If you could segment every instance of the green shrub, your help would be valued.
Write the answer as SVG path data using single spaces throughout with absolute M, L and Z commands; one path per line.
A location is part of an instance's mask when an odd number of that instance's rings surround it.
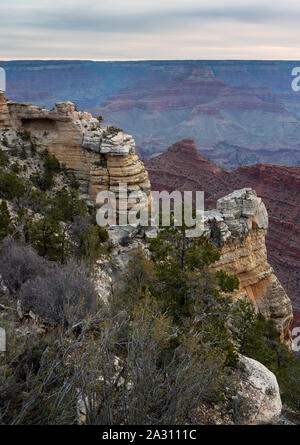
M 45 156 L 44 167 L 46 172 L 53 174 L 58 173 L 62 172 L 61 171 L 60 163 L 59 162 L 55 156 L 48 153 L 48 151 L 47 150 L 44 154 Z
M 280 338 L 272 320 L 266 320 L 262 314 L 256 314 L 254 307 L 251 303 L 242 301 L 237 301 L 233 313 L 232 323 L 234 327 L 233 336 L 239 345 L 239 349 L 241 353 L 260 362 L 276 375 L 279 384 L 282 400 L 286 403 L 293 409 L 300 411 L 300 357 L 293 357 L 287 347 L 280 342 Z
M 36 155 L 37 151 L 36 144 L 32 142 L 31 141 L 31 145 L 30 147 L 31 151 L 31 155 L 34 156 Z
M 26 188 L 22 181 L 21 181 L 14 172 L 5 173 L 7 172 L 0 171 L 0 197 L 4 199 L 11 200 L 15 198 L 19 201 L 19 199 L 25 195 Z
M 30 131 L 29 131 L 26 129 L 24 129 L 20 134 L 21 137 L 23 141 L 28 142 L 31 140 L 31 135 Z
M 104 253 L 105 246 L 104 245 L 109 238 L 107 230 L 97 225 L 90 223 L 94 220 L 89 216 L 83 217 L 76 217 L 76 218 L 72 226 L 72 230 L 73 250 L 75 255 L 83 259 L 87 262 L 89 266 L 93 265 L 96 260 Z
M 222 291 L 228 293 L 228 292 L 232 292 L 237 289 L 238 289 L 239 285 L 239 280 L 237 276 L 233 275 L 228 275 L 225 271 L 221 270 L 216 273 L 216 275 L 217 281 L 219 286 Z
M 103 160 L 99 160 L 95 162 L 94 161 L 94 166 L 96 167 L 107 168 L 107 163 L 106 159 L 101 159 Z
M 112 126 L 108 126 L 107 129 L 107 131 L 111 134 L 115 135 L 118 134 L 118 133 L 123 131 L 122 129 Z
M 3 135 L 2 140 L 1 142 L 3 146 L 7 147 L 9 146 L 7 136 L 5 135 Z
M 42 190 L 31 190 L 31 191 L 28 198 L 28 204 L 31 209 L 36 213 L 41 213 L 43 214 L 47 208 L 49 203 L 46 192 Z
M 72 222 L 76 216 L 83 216 L 87 214 L 86 206 L 83 201 L 79 199 L 75 191 L 70 192 L 65 188 L 56 193 L 55 197 L 51 201 L 51 214 L 54 219 L 67 222 Z
M 0 241 L 1 241 L 12 232 L 12 220 L 7 204 L 7 202 L 3 200 L 0 205 Z
M 0 167 L 5 167 L 8 163 L 8 158 L 6 154 L 4 153 L 2 149 L 0 149 Z
M 37 171 L 31 175 L 30 179 L 33 185 L 37 187 L 41 190 L 44 191 L 51 190 L 54 184 L 54 180 L 53 175 L 51 172 L 46 171 L 43 173 Z
M 142 263 L 149 269 L 150 265 L 146 266 L 149 261 L 144 258 L 143 262 L 135 257 L 128 267 L 131 277 L 126 279 L 128 286 L 124 289 L 123 299 L 125 294 L 129 300 L 135 300 L 143 297 L 146 288 L 148 288 L 152 296 L 160 302 L 161 310 L 171 316 L 178 329 L 187 332 L 192 329 L 200 334 L 202 344 L 209 344 L 213 338 L 214 347 L 223 351 L 225 364 L 236 365 L 237 356 L 234 346 L 227 331 L 226 326 L 231 312 L 228 298 L 221 296 L 218 281 L 213 273 L 209 271 L 209 266 L 219 259 L 220 254 L 208 241 L 204 236 L 197 238 L 186 238 L 183 228 L 170 227 L 161 230 L 157 238 L 148 241 L 155 278 L 141 280 L 143 274 L 139 269 Z M 237 278 L 223 275 L 223 279 L 226 276 L 223 292 L 235 287 L 239 284 Z M 130 308 L 131 303 L 127 302 Z
M 30 223 L 28 229 L 28 236 L 31 243 L 40 255 L 46 257 L 51 260 L 54 261 L 64 262 L 68 255 L 69 251 L 69 245 L 66 239 L 66 235 L 61 232 L 60 228 L 59 223 L 51 218 L 46 216 L 40 219 L 39 221 Z
M 26 149 L 24 145 L 22 145 L 20 154 L 20 158 L 23 160 L 26 160 L 28 157 Z
M 80 183 L 77 179 L 74 173 L 72 171 L 69 175 L 70 179 L 70 187 L 75 190 L 78 190 L 80 187 Z
M 44 191 L 51 190 L 54 184 L 54 175 L 61 172 L 61 168 L 59 162 L 56 157 L 49 154 L 47 150 L 44 153 L 44 172 L 37 171 L 33 174 L 32 174 L 30 178 L 33 184 L 41 190 Z
M 15 157 L 18 157 L 19 155 L 19 151 L 17 147 L 16 146 L 12 148 L 11 151 L 11 155 Z
M 10 167 L 13 172 L 17 174 L 20 173 L 21 169 L 21 167 L 18 162 L 16 162 L 12 164 L 11 167 Z

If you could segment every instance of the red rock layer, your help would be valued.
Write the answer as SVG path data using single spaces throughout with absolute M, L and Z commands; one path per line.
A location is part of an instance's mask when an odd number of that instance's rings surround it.
M 166 152 L 154 158 L 144 160 L 148 170 L 153 190 L 204 190 L 206 209 L 214 208 L 217 199 L 234 190 L 246 187 L 250 187 L 256 190 L 257 194 L 263 199 L 269 214 L 269 229 L 266 241 L 269 261 L 292 301 L 296 317 L 294 324 L 300 320 L 300 167 L 290 167 L 262 164 L 258 164 L 247 167 L 241 167 L 231 172 L 220 169 L 211 161 L 203 157 L 197 150 L 195 143 L 192 139 L 184 139 L 168 148 Z

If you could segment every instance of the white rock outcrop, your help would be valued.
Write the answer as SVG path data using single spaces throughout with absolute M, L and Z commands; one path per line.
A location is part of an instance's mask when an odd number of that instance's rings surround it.
M 260 229 L 267 230 L 268 226 L 268 214 L 264 204 L 253 189 L 249 188 L 243 188 L 245 189 L 236 190 L 228 195 L 217 200 L 216 210 L 206 211 L 204 220 L 207 233 L 211 234 L 212 226 L 214 222 L 217 225 L 220 231 L 219 245 L 225 243 L 227 239 L 234 237 L 239 237 L 246 234 L 253 229 Z
M 251 358 L 239 355 L 240 365 L 239 376 L 240 378 L 239 387 L 236 398 L 240 399 L 240 411 L 238 414 L 240 419 L 240 423 L 252 425 L 261 424 L 269 424 L 275 422 L 281 416 L 282 404 L 278 384 L 275 375 L 263 365 L 259 362 Z
M 291 323 L 293 315 L 291 302 L 268 262 L 265 240 L 268 226 L 268 215 L 265 205 L 252 188 L 245 188 L 233 192 L 217 201 L 216 209 L 205 213 L 204 224 L 206 233 L 213 244 L 217 247 L 221 254 L 221 259 L 211 266 L 213 270 L 224 269 L 227 273 L 237 275 L 240 281 L 240 287 L 232 294 L 233 298 L 247 299 L 253 303 L 255 308 L 264 315 L 265 319 L 272 319 L 283 343 L 291 348 L 291 340 L 289 327 Z

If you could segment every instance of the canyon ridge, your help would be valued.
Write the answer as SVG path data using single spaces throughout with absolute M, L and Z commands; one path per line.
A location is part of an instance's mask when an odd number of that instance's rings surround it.
M 265 317 L 273 319 L 282 341 L 290 347 L 291 341 L 289 328 L 292 320 L 292 309 L 290 300 L 268 262 L 265 241 L 268 225 L 268 214 L 262 199 L 250 188 L 242 188 L 240 182 L 236 188 L 228 183 L 226 191 L 224 187 L 223 171 L 199 155 L 192 140 L 188 139 L 171 147 L 166 154 L 145 162 L 152 177 L 152 190 L 158 190 L 167 177 L 169 188 L 175 186 L 177 190 L 184 189 L 193 190 L 191 182 L 196 186 L 204 185 L 204 178 L 220 178 L 221 185 L 217 194 L 211 193 L 211 204 L 215 204 L 216 208 L 206 213 L 205 230 L 212 243 L 220 250 L 221 259 L 214 267 L 237 275 L 240 280 L 240 287 L 233 297 L 249 299 Z M 53 109 L 49 110 L 29 104 L 21 104 L 8 100 L 1 94 L 0 99 L 0 124 L 3 147 L 25 133 L 40 151 L 46 150 L 55 156 L 66 169 L 73 172 L 81 184 L 81 196 L 87 200 L 95 199 L 99 191 L 105 190 L 118 191 L 118 182 L 126 182 L 129 190 L 145 192 L 147 197 L 144 206 L 149 206 L 151 199 L 151 189 L 146 168 L 135 152 L 135 144 L 132 136 L 124 134 L 122 130 L 111 126 L 105 127 L 89 113 L 78 111 L 73 103 L 57 103 Z M 205 173 L 199 182 L 183 170 L 189 160 L 194 167 L 203 164 Z M 110 233 L 116 243 L 121 242 L 125 233 L 118 229 Z M 176 163 L 178 172 L 163 160 L 168 160 L 168 154 L 172 154 L 168 161 Z M 133 227 L 130 231 L 130 236 L 133 240 L 140 229 Z M 194 171 L 195 176 L 202 176 L 200 170 Z M 216 200 L 217 195 L 227 195 Z M 160 170 L 155 170 L 155 164 Z M 176 181 L 171 182 L 172 176 Z
M 219 198 L 237 188 L 248 187 L 254 188 L 265 204 L 269 215 L 269 228 L 266 240 L 269 260 L 282 284 L 293 302 L 295 318 L 295 324 L 299 321 L 300 313 L 300 300 L 299 293 L 300 269 L 300 167 L 291 167 L 262 164 L 240 167 L 233 171 L 227 171 L 218 167 L 214 163 L 203 156 L 197 149 L 195 142 L 191 139 L 185 139 L 170 146 L 166 152 L 152 159 L 143 159 L 149 173 L 152 186 L 154 190 L 203 190 L 205 194 L 205 204 L 207 209 L 214 208 Z

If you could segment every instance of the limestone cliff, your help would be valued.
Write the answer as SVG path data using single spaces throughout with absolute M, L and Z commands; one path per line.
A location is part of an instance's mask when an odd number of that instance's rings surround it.
M 222 198 L 217 201 L 216 210 L 205 212 L 205 223 L 207 232 L 213 244 L 217 246 L 221 253 L 221 259 L 214 265 L 214 269 L 222 269 L 229 273 L 238 275 L 240 282 L 240 286 L 233 296 L 235 298 L 246 298 L 253 302 L 254 306 L 268 319 L 272 319 L 281 337 L 281 341 L 290 346 L 291 342 L 289 327 L 293 318 L 291 302 L 268 262 L 265 241 L 268 225 L 268 215 L 264 204 L 255 191 L 249 188 L 234 191 L 234 192 Z
M 8 101 L 0 93 L 0 128 L 7 138 L 13 138 L 17 132 L 29 131 L 32 140 L 41 151 L 46 149 L 57 157 L 59 161 L 75 173 L 81 184 L 82 191 L 94 200 L 100 190 L 117 190 L 120 182 L 126 183 L 129 191 L 146 191 L 150 203 L 151 195 L 148 174 L 143 164 L 135 153 L 135 144 L 132 137 L 113 127 L 102 127 L 99 122 L 88 113 L 76 110 L 76 106 L 71 103 L 57 103 L 52 110 L 43 109 L 30 104 L 20 104 Z M 232 274 L 237 274 L 240 280 L 240 289 L 234 294 L 234 298 L 246 298 L 252 301 L 258 310 L 268 318 L 273 319 L 284 343 L 291 345 L 289 328 L 292 318 L 292 309 L 290 301 L 268 262 L 265 241 L 268 224 L 268 216 L 264 204 L 252 189 L 242 189 L 218 200 L 216 210 L 206 212 L 205 219 L 206 230 L 211 240 L 221 251 L 221 259 L 213 268 L 221 268 Z M 118 244 L 122 237 L 135 238 L 140 228 L 129 227 L 130 231 L 123 227 L 110 231 L 111 237 L 115 244 L 116 258 L 120 260 L 123 248 Z M 135 242 L 137 246 L 144 242 Z M 123 262 L 126 268 L 126 257 Z
M 80 181 L 82 191 L 94 199 L 99 191 L 106 190 L 116 190 L 119 182 L 126 183 L 129 191 L 143 190 L 150 198 L 150 183 L 144 165 L 135 153 L 135 143 L 132 136 L 124 134 L 122 130 L 111 127 L 102 127 L 97 119 L 93 118 L 91 114 L 83 111 L 77 111 L 76 107 L 72 102 L 62 103 L 56 103 L 52 110 L 43 109 L 30 104 L 7 101 L 4 96 L 0 93 L 0 129 L 7 129 L 9 135 L 13 132 L 26 130 L 30 132 L 32 142 L 36 144 L 38 150 L 47 150 L 56 156 L 58 160 L 74 173 Z
M 144 159 L 153 190 L 203 190 L 205 194 L 205 206 L 206 210 L 215 208 L 217 199 L 226 195 L 236 189 L 248 187 L 253 188 L 262 199 L 267 209 L 269 217 L 269 226 L 266 241 L 268 260 L 288 295 L 292 301 L 294 313 L 294 327 L 299 326 L 300 318 L 300 300 L 299 296 L 300 268 L 300 166 L 296 167 L 262 164 L 241 167 L 233 171 L 227 171 L 218 167 L 210 160 L 203 156 L 203 151 L 199 152 L 195 143 L 192 139 L 185 139 L 174 144 L 162 154 L 150 159 Z M 231 148 L 227 151 L 231 153 Z
M 240 298 L 252 301 L 256 309 L 268 319 L 272 319 L 283 343 L 291 347 L 290 325 L 293 317 L 292 306 L 291 302 L 268 262 L 265 238 L 268 227 L 268 215 L 264 204 L 253 189 L 247 188 L 241 190 L 237 190 L 217 201 L 217 209 L 205 212 L 205 230 L 210 240 L 218 249 L 221 253 L 221 259 L 212 266 L 212 270 L 222 269 L 230 274 L 234 274 L 238 276 L 240 283 L 239 289 L 233 294 L 233 298 Z M 114 248 L 112 253 L 117 269 L 114 273 L 113 285 L 119 281 L 122 273 L 126 270 L 129 258 L 128 254 L 140 246 L 148 248 L 142 238 L 141 228 L 128 226 L 122 228 L 114 227 L 110 232 L 110 236 L 113 242 Z M 156 237 L 157 231 L 153 228 L 147 228 L 146 233 L 149 238 Z M 128 245 L 124 248 L 124 239 Z

